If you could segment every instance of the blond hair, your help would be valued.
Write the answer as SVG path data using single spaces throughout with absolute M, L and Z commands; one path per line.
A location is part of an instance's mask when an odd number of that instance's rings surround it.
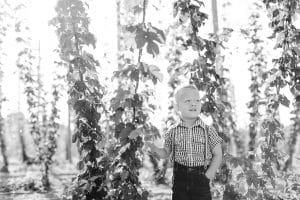
M 178 101 L 181 97 L 183 92 L 188 89 L 194 90 L 198 91 L 197 87 L 195 85 L 189 84 L 191 85 L 187 85 L 180 88 L 175 92 L 175 102 L 178 103 Z

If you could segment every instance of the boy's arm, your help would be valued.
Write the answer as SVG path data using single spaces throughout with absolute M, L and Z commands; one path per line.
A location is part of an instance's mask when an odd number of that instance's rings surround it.
M 209 167 L 205 174 L 207 178 L 212 179 L 214 178 L 217 171 L 221 164 L 222 160 L 222 150 L 220 142 L 219 144 L 217 144 L 214 148 L 212 154 L 213 152 L 213 157 Z
M 155 154 L 157 154 L 160 158 L 165 159 L 169 157 L 171 152 L 171 148 L 168 146 L 166 146 L 162 148 L 157 147 L 157 146 L 150 142 L 145 142 L 145 145 L 150 148 L 150 151 Z

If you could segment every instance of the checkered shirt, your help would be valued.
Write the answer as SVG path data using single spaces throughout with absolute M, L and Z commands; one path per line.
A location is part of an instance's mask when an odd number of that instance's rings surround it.
M 173 141 L 173 136 L 175 133 L 175 142 L 174 149 L 175 153 L 174 157 L 176 162 L 186 166 L 200 166 L 205 164 L 205 125 L 204 123 L 199 117 L 190 129 L 182 120 L 179 123 L 171 127 L 164 135 L 165 143 L 164 141 L 164 146 L 172 149 Z M 208 136 L 208 145 L 207 160 L 209 164 L 213 156 L 212 151 L 216 145 L 221 143 L 222 139 L 218 135 L 214 128 L 209 127 Z M 171 154 L 171 160 L 174 158 Z

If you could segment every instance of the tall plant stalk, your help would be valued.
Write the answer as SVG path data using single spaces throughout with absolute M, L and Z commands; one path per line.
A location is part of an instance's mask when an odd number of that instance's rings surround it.
M 90 22 L 87 14 L 87 10 L 88 5 L 84 2 L 80 0 L 59 0 L 55 8 L 57 16 L 52 19 L 50 24 L 55 26 L 59 42 L 59 54 L 61 59 L 68 67 L 67 79 L 69 86 L 69 102 L 75 114 L 76 126 L 76 130 L 72 137 L 72 141 L 77 142 L 81 156 L 77 166 L 80 171 L 71 188 L 71 196 L 75 199 L 85 199 L 89 200 L 96 199 L 102 199 L 106 196 L 108 191 L 105 181 L 107 179 L 106 174 L 108 163 L 103 159 L 104 151 L 104 146 L 100 145 L 104 137 L 99 122 L 101 116 L 101 112 L 105 107 L 102 102 L 102 98 L 104 94 L 104 89 L 100 83 L 98 78 L 98 74 L 96 69 L 100 64 L 91 54 L 83 49 L 91 44 L 95 49 L 96 39 L 93 34 L 89 31 L 89 26 Z

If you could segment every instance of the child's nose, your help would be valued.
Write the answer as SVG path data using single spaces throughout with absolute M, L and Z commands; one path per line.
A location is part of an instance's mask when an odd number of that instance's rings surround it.
M 191 104 L 192 106 L 196 106 L 197 105 L 197 101 L 192 101 Z

